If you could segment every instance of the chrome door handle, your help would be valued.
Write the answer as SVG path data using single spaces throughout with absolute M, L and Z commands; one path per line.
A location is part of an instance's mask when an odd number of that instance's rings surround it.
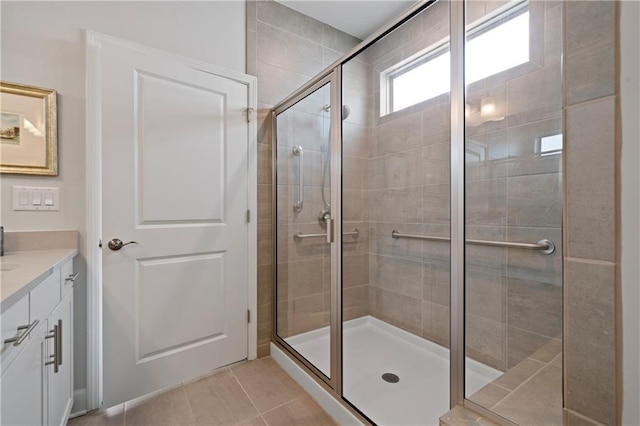
M 115 238 L 108 242 L 108 246 L 111 250 L 116 251 L 127 245 L 134 244 L 138 244 L 138 242 L 134 241 L 132 241 L 125 243 L 122 240 Z

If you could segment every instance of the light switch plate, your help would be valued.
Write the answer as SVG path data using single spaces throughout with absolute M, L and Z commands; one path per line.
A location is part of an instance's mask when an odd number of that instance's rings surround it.
M 13 186 L 12 203 L 14 211 L 59 211 L 59 188 L 55 187 L 37 187 Z

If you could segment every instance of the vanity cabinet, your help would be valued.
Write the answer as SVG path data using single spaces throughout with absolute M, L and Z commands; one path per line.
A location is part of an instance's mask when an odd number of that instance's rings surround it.
M 54 364 L 45 366 L 45 373 L 47 377 L 47 389 L 48 425 L 65 425 L 73 402 L 73 344 L 72 340 L 73 306 L 73 293 L 71 287 L 64 296 L 61 302 L 47 320 L 49 331 L 53 334 L 54 327 L 58 327 L 57 332 L 59 336 L 57 348 L 54 339 L 49 339 L 46 345 L 48 359 L 57 363 L 57 372 Z
M 17 302 L 2 313 L 2 322 L 7 317 L 14 327 L 12 332 L 2 325 L 2 352 L 0 353 L 2 365 L 1 388 L 0 425 L 63 425 L 67 422 L 73 401 L 73 282 L 72 259 L 62 266 L 54 269 L 51 274 Z
M 42 326 L 31 333 L 30 338 L 21 343 L 25 346 L 19 355 L 1 377 L 2 382 L 1 409 L 1 425 L 37 425 L 46 424 L 45 408 L 43 403 L 46 399 L 45 388 L 43 383 L 45 368 L 44 364 L 45 356 L 45 337 L 46 327 Z

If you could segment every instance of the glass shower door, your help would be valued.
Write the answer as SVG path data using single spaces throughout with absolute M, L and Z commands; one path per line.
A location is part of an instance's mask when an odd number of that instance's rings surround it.
M 561 70 L 562 36 L 547 37 L 549 27 L 561 34 L 562 4 L 544 1 L 511 1 L 507 2 L 467 2 L 465 65 L 466 89 L 465 151 L 466 205 L 465 303 L 466 399 L 517 424 L 562 424 L 562 205 L 562 124 Z
M 328 77 L 320 82 L 287 105 L 277 110 L 275 119 L 276 137 L 274 142 L 276 207 L 274 224 L 276 237 L 276 310 L 275 315 L 277 340 L 289 347 L 300 360 L 312 368 L 327 383 L 331 377 L 330 313 L 331 309 L 331 246 L 327 237 L 327 230 L 331 215 L 331 179 L 330 96 L 331 83 Z
M 451 145 L 449 59 L 450 12 L 448 0 L 438 0 L 359 54 L 345 62 L 342 68 L 343 133 L 342 154 L 342 324 L 343 398 L 376 425 L 434 425 L 449 408 L 450 363 L 449 358 L 450 330 L 450 149 Z

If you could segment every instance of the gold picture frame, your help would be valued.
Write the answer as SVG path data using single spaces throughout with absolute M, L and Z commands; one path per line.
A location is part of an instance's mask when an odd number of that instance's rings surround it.
M 13 174 L 58 176 L 57 137 L 57 94 L 55 90 L 20 84 L 0 81 L 0 173 Z

